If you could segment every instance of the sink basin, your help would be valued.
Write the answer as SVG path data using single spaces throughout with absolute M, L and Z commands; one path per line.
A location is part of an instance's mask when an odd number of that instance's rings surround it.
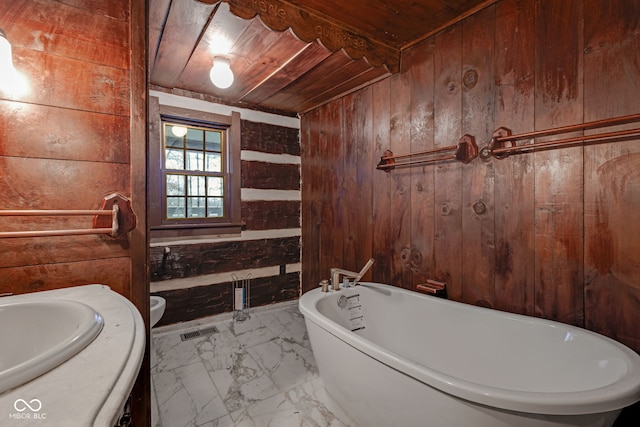
M 0 303 L 0 341 L 2 349 L 0 353 L 0 393 L 25 383 L 49 371 L 74 356 L 90 343 L 100 332 L 103 326 L 103 320 L 100 314 L 87 305 L 75 301 L 61 300 L 33 300 L 31 301 Z

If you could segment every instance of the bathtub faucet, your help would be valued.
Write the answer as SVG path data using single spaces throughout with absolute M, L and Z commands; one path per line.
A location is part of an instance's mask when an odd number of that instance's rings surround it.
M 360 272 L 355 272 L 338 268 L 331 268 L 331 280 L 332 286 L 334 290 L 339 290 L 340 280 L 340 276 L 347 279 L 352 278 L 354 279 L 352 283 L 355 287 L 358 283 L 374 263 L 374 259 L 370 258 Z M 345 286 L 350 286 L 348 279 L 345 283 Z

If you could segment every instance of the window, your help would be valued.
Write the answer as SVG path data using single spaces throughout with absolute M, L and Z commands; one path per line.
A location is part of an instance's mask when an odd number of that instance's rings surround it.
M 236 233 L 240 231 L 240 144 L 239 140 L 240 120 L 237 112 L 232 117 L 157 105 L 159 112 L 154 126 L 153 119 L 150 124 L 150 157 L 149 220 L 152 237 L 171 237 L 208 234 Z
M 220 129 L 190 126 L 169 121 L 163 121 L 164 162 L 163 173 L 165 177 L 165 219 L 175 220 L 198 218 L 221 218 L 225 216 L 224 208 L 225 190 L 224 181 L 228 179 L 222 159 L 225 154 L 223 150 L 225 139 L 225 131 Z

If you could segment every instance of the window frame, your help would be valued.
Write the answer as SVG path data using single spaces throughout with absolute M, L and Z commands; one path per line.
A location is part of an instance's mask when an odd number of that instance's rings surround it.
M 229 162 L 227 148 L 228 143 L 227 139 L 227 126 L 222 126 L 216 123 L 207 123 L 195 122 L 167 116 L 161 116 L 164 160 L 162 164 L 162 174 L 164 178 L 163 196 L 161 202 L 164 215 L 162 220 L 163 224 L 199 224 L 204 221 L 209 222 L 228 222 L 229 212 L 228 202 L 230 189 L 229 181 L 231 179 L 228 169 Z M 207 170 L 187 169 L 189 163 L 187 154 L 195 151 L 186 144 L 186 135 L 181 138 L 184 145 L 178 148 L 167 146 L 168 129 L 173 126 L 182 126 L 199 131 L 213 131 L 220 134 L 220 151 L 216 151 L 220 157 L 220 170 L 214 171 Z M 196 198 L 204 199 L 203 216 L 189 216 L 177 218 L 168 216 L 169 206 L 169 199 L 173 196 L 168 193 L 168 186 L 169 176 L 196 177 L 204 178 L 205 194 L 200 195 Z M 222 196 L 216 196 L 223 200 L 222 215 L 214 216 L 207 216 L 206 208 L 211 197 L 206 191 L 208 178 L 222 178 Z M 179 169 L 167 168 L 169 150 L 182 152 L 183 167 Z M 185 201 L 185 215 L 189 215 L 189 199 L 195 197 L 190 194 L 189 178 L 183 181 L 185 195 L 179 197 Z M 202 138 L 203 147 L 196 151 L 202 154 L 203 169 L 207 151 Z
M 232 112 L 230 116 L 169 106 L 160 105 L 158 98 L 150 97 L 149 179 L 148 214 L 151 237 L 177 237 L 207 235 L 234 234 L 240 233 L 242 227 L 240 211 L 241 175 L 240 170 L 241 162 L 240 158 L 241 142 L 240 133 L 241 125 L 239 112 Z M 166 217 L 166 173 L 164 159 L 165 158 L 164 121 L 175 123 L 223 130 L 225 134 L 223 151 L 223 170 L 226 177 L 224 181 L 224 217 L 206 217 L 179 219 Z M 193 175 L 199 175 L 196 171 Z

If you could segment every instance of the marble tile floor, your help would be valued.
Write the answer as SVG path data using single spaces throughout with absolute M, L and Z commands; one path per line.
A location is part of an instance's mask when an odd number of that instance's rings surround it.
M 240 322 L 234 321 L 230 313 L 198 321 L 153 329 L 152 380 L 152 427 L 272 427 L 333 427 L 354 426 L 345 413 L 326 393 L 314 359 L 303 318 L 295 301 L 277 304 L 264 308 L 252 309 L 250 319 Z M 182 341 L 179 334 L 215 326 L 219 331 L 209 336 Z

